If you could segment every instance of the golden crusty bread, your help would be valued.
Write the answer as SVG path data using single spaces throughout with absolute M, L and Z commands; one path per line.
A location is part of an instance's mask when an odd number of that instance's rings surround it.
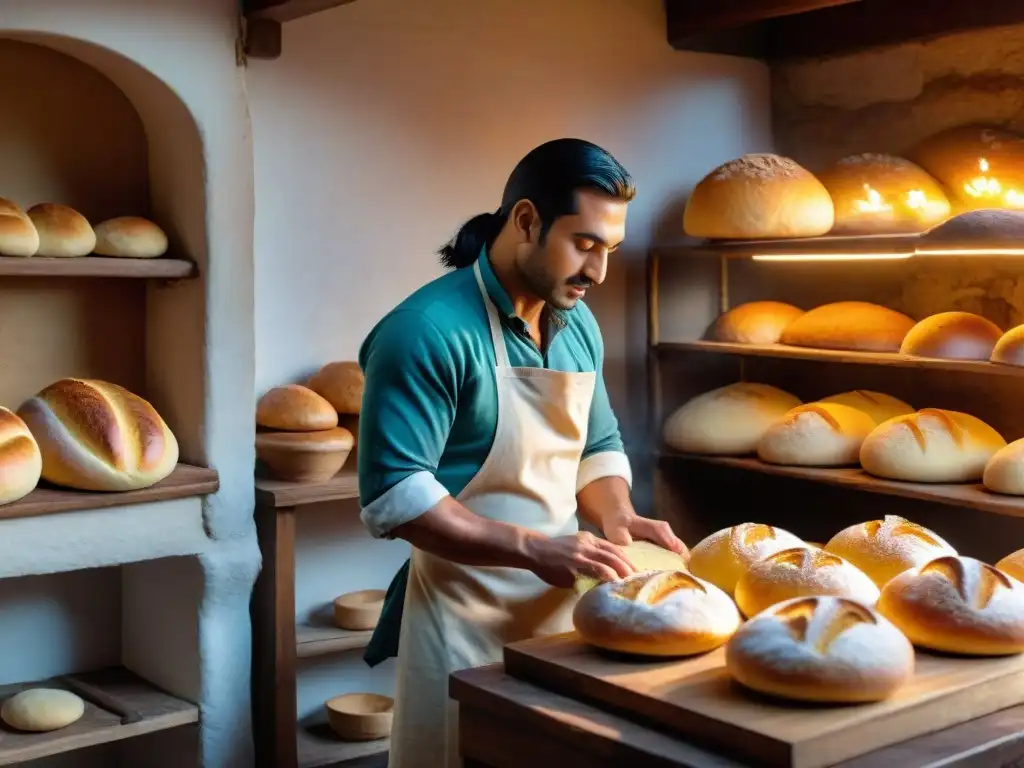
M 882 590 L 877 610 L 892 622 L 917 646 L 943 652 L 976 655 L 1000 655 L 1024 652 L 1024 584 L 995 567 L 966 556 L 944 556 L 895 576 Z
M 737 682 L 757 692 L 792 700 L 834 703 L 855 703 L 881 700 L 890 696 L 912 677 L 915 660 L 914 647 L 893 624 L 872 608 L 846 598 L 830 596 L 797 597 L 772 606 L 745 623 L 731 638 L 726 647 L 726 669 Z
M 99 491 L 126 491 L 148 487 L 167 477 L 175 468 L 180 453 L 175 435 L 149 402 L 117 385 L 97 380 L 66 378 L 53 383 L 25 402 L 18 411 L 38 443 L 42 457 L 42 477 L 49 482 L 70 488 Z
M 900 354 L 930 358 L 974 360 L 983 361 L 989 360 L 996 345 L 1003 333 L 1002 329 L 984 317 L 970 312 L 951 311 L 936 314 L 925 318 L 917 323 L 905 337 L 900 349 Z
M 982 478 L 983 485 L 990 491 L 1007 495 L 1024 495 L 1024 437 L 1008 444 L 994 453 L 985 466 Z
M 41 476 L 42 458 L 38 445 L 24 421 L 14 413 L 4 407 L 0 407 L 0 505 L 11 503 L 24 497 L 36 487 Z
M 780 338 L 780 342 L 787 345 L 823 349 L 882 352 L 898 352 L 905 337 L 915 323 L 913 319 L 897 311 L 872 303 L 857 301 L 843 301 L 822 305 L 809 310 L 789 324 Z
M 255 443 L 257 458 L 265 465 L 271 477 L 292 482 L 325 482 L 341 470 L 351 453 L 354 443 L 353 433 L 342 427 L 332 429 L 300 432 L 269 431 L 257 433 Z
M 357 362 L 340 361 L 326 364 L 307 381 L 307 386 L 330 402 L 339 414 L 359 414 L 365 385 L 365 377 Z
M 859 451 L 862 441 L 875 427 L 875 421 L 861 410 L 841 404 L 816 402 L 799 406 L 791 410 L 767 429 L 757 446 L 757 455 L 763 462 L 782 465 L 822 467 L 856 465 L 859 460 Z
M 294 384 L 287 384 L 270 389 L 258 400 L 256 414 L 256 425 L 267 429 L 287 431 L 312 431 L 333 429 L 338 426 L 338 414 L 332 405 L 324 398 L 305 386 Z
M 854 390 L 822 398 L 819 403 L 834 403 L 853 407 L 866 413 L 872 418 L 876 425 L 896 416 L 912 413 L 916 410 L 910 405 L 888 394 L 866 390 Z
M 1024 367 L 1024 324 L 1008 329 L 999 339 L 993 348 L 990 358 L 990 362 Z
M 586 643 L 602 649 L 625 653 L 655 656 L 686 656 L 709 651 L 724 644 L 740 624 L 741 618 L 733 601 L 717 587 L 683 570 L 638 572 L 621 580 L 603 583 L 584 594 L 574 607 L 573 620 L 576 630 Z
M 1020 581 L 1024 582 L 1024 549 L 1020 549 L 1004 557 L 997 562 L 995 567 Z
M 168 238 L 162 229 L 153 222 L 141 217 L 133 216 L 124 216 L 110 219 L 102 222 L 95 227 L 96 242 L 95 253 L 100 256 L 134 258 L 156 258 L 164 255 L 168 248 Z
M 679 554 L 648 541 L 636 540 L 621 547 L 626 557 L 637 571 L 659 570 L 688 570 L 689 552 Z M 577 575 L 574 586 L 575 591 L 581 594 L 603 582 L 599 579 L 581 574 Z
M 683 222 L 684 233 L 693 237 L 717 239 L 746 239 L 823 236 L 831 229 L 834 219 L 833 202 L 827 191 L 814 175 L 789 158 L 768 153 L 744 155 L 715 168 L 696 185 L 686 204 Z
M 957 555 L 956 550 L 934 532 L 901 517 L 887 514 L 882 520 L 874 520 L 852 525 L 838 532 L 825 545 L 825 550 L 844 558 L 865 573 L 879 588 L 907 569 L 922 565 L 931 560 L 944 555 Z
M 96 234 L 86 218 L 74 209 L 67 206 L 53 203 L 42 203 L 31 207 L 26 213 L 35 226 L 39 236 L 39 246 L 35 255 L 43 257 L 82 257 L 92 253 L 96 245 Z
M 29 257 L 36 254 L 40 243 L 38 231 L 32 221 L 22 209 L 14 202 L 4 198 L 0 198 L 0 256 Z
M 731 596 L 739 579 L 754 562 L 782 550 L 802 546 L 803 542 L 798 537 L 783 529 L 763 524 L 743 523 L 732 527 L 722 529 L 708 536 L 690 550 L 689 570 L 698 577 L 714 584 Z
M 723 313 L 713 325 L 709 334 L 712 341 L 748 344 L 776 344 L 786 326 L 803 313 L 802 309 L 786 303 L 774 301 L 754 301 L 739 305 Z

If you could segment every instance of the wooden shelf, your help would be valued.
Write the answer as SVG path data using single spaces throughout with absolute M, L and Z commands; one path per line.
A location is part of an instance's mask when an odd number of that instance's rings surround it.
M 0 276 L 19 277 L 96 277 L 150 279 L 182 279 L 197 276 L 197 266 L 191 261 L 169 258 L 142 259 L 102 257 L 55 258 L 39 257 L 24 258 L 0 256 Z
M 79 721 L 60 730 L 43 733 L 20 733 L 0 723 L 0 765 L 19 765 L 23 762 L 198 722 L 199 715 L 197 706 L 167 694 L 125 669 L 121 667 L 38 682 L 0 686 L 0 699 L 4 700 L 22 690 L 33 687 L 57 687 L 72 690 L 87 701 L 85 713 Z
M 366 648 L 374 631 L 354 631 L 331 627 L 312 626 L 299 624 L 296 628 L 296 658 L 306 658 L 332 654 L 343 651 Z
M 250 19 L 270 20 L 280 23 L 291 21 L 353 2 L 355 0 L 244 0 L 245 15 Z
M 21 518 L 145 503 L 197 496 L 216 492 L 219 488 L 219 479 L 216 470 L 180 464 L 168 477 L 150 487 L 141 490 L 106 493 L 63 489 L 41 482 L 39 486 L 23 499 L 0 507 L 0 520 L 6 519 Z
M 352 467 L 346 467 L 331 479 L 323 483 L 298 483 L 258 477 L 255 482 L 257 505 L 274 508 L 290 507 L 358 498 L 358 480 L 356 470 Z
M 298 764 L 300 768 L 319 768 L 364 758 L 386 754 L 390 745 L 390 740 L 386 739 L 364 742 L 347 742 L 340 740 L 326 724 L 311 726 L 299 726 L 297 733 L 298 747 Z

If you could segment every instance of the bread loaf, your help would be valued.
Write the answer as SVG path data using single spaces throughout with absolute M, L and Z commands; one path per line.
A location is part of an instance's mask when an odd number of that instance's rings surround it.
M 308 380 L 307 386 L 330 402 L 339 414 L 359 414 L 365 383 L 364 375 L 357 362 L 341 361 L 326 364 Z
M 21 691 L 5 700 L 0 710 L 0 716 L 7 725 L 16 730 L 27 732 L 45 732 L 54 731 L 66 727 L 79 720 L 85 713 L 85 701 L 72 692 L 58 688 L 32 688 Z
M 39 246 L 39 235 L 33 222 L 21 208 L 14 202 L 0 197 L 0 256 L 29 257 L 37 253 Z
M 867 575 L 840 556 L 806 545 L 780 551 L 754 562 L 739 579 L 733 597 L 744 616 L 751 617 L 777 603 L 797 597 L 829 595 L 848 598 L 872 607 L 878 599 L 879 589 Z
M 108 219 L 95 227 L 96 240 L 95 253 L 101 256 L 135 258 L 156 258 L 164 255 L 168 248 L 168 238 L 162 229 L 153 222 L 141 217 L 131 216 Z
M 972 558 L 963 556 L 944 556 L 895 576 L 882 590 L 877 609 L 903 632 L 914 645 L 936 651 L 972 655 L 1000 655 L 1024 652 L 1024 584 L 996 568 Z
M 175 436 L 151 404 L 142 398 L 117 385 L 97 380 L 66 378 L 53 383 L 25 402 L 18 411 L 38 443 L 42 457 L 42 478 L 54 484 L 82 490 L 105 491 L 127 491 L 149 487 L 167 477 L 175 469 L 179 455 L 179 447 Z
M 693 237 L 721 239 L 795 238 L 824 235 L 831 229 L 834 219 L 833 202 L 827 191 L 814 175 L 789 158 L 771 154 L 748 154 L 717 167 L 697 184 L 686 204 L 683 226 L 685 233 Z
M 602 649 L 624 653 L 654 656 L 686 656 L 709 651 L 724 644 L 740 624 L 739 612 L 731 599 L 717 587 L 682 570 L 640 572 L 618 581 L 603 583 L 584 594 L 575 605 L 573 615 L 574 626 L 584 642 Z
M 24 421 L 8 409 L 0 407 L 0 505 L 11 503 L 24 497 L 36 487 L 41 476 L 42 460 L 39 447 Z
M 923 409 L 915 413 L 894 418 L 877 426 L 865 439 L 860 449 L 860 462 L 865 471 L 878 477 L 911 482 L 932 483 L 960 483 L 981 481 L 987 463 L 1006 442 L 998 432 L 976 417 L 955 411 L 939 409 Z
M 770 426 L 791 409 L 802 403 L 798 398 L 773 386 L 750 382 L 740 382 L 703 393 L 693 398 L 674 411 L 663 424 L 663 438 L 666 445 L 678 451 L 701 454 L 738 455 L 754 453 L 758 443 Z
M 339 427 L 334 429 L 300 432 L 257 432 L 255 445 L 257 458 L 264 463 L 271 476 L 277 479 L 293 482 L 325 482 L 338 473 L 348 459 L 354 444 L 353 435 L 346 429 Z
M 722 314 L 713 325 L 710 336 L 713 341 L 747 344 L 776 344 L 786 326 L 804 311 L 787 303 L 771 301 L 755 301 L 739 305 Z
M 333 429 L 338 426 L 338 414 L 332 405 L 325 399 L 307 387 L 294 384 L 289 384 L 270 389 L 260 399 L 257 404 L 256 419 L 257 426 L 273 430 L 290 431 L 312 431 Z
M 818 402 L 825 403 L 833 403 L 853 407 L 864 412 L 870 416 L 876 425 L 896 416 L 913 413 L 915 409 L 908 404 L 888 394 L 866 390 L 855 390 L 823 398 Z
M 990 362 L 1018 366 L 1024 366 L 1024 325 L 1019 325 L 1006 331 L 999 339 L 994 346 L 990 358 Z
M 764 462 L 782 465 L 823 467 L 857 465 L 861 442 L 875 428 L 875 423 L 869 415 L 855 408 L 839 404 L 818 402 L 802 405 L 791 410 L 768 428 L 757 447 L 757 455 Z
M 874 520 L 850 526 L 840 531 L 826 543 L 825 550 L 845 559 L 865 573 L 878 587 L 882 587 L 895 576 L 910 568 L 922 565 L 938 557 L 957 554 L 954 548 L 934 532 L 898 516 L 887 515 L 881 520 Z
M 889 697 L 911 678 L 914 668 L 914 650 L 907 638 L 890 622 L 869 607 L 845 598 L 829 596 L 798 597 L 775 605 L 746 622 L 732 637 L 726 647 L 726 669 L 736 681 L 754 691 L 786 699 L 827 703 L 853 703 L 877 701 Z
M 681 555 L 648 541 L 638 540 L 622 547 L 624 554 L 637 571 L 662 570 L 687 570 L 690 554 Z M 583 593 L 603 582 L 590 576 L 578 575 L 574 587 L 577 592 Z
M 811 348 L 879 352 L 898 352 L 905 337 L 914 325 L 913 319 L 901 313 L 876 304 L 857 301 L 845 301 L 822 305 L 806 312 L 788 325 L 780 338 L 782 344 Z
M 1018 580 L 1024 582 L 1024 549 L 1020 549 L 1004 557 L 996 563 L 996 568 Z
M 954 311 L 935 314 L 920 321 L 909 331 L 901 346 L 899 353 L 918 357 L 988 361 L 1003 332 L 999 327 L 982 316 L 967 312 Z
M 988 461 L 984 469 L 982 480 L 985 487 L 991 492 L 1009 495 L 1024 496 L 1024 438 L 1020 438 L 999 449 Z
M 764 524 L 745 523 L 717 531 L 699 542 L 690 552 L 689 570 L 695 575 L 717 586 L 731 596 L 739 579 L 753 563 L 776 552 L 804 545 L 800 539 L 786 530 Z
M 31 207 L 27 213 L 39 235 L 39 246 L 35 255 L 43 257 L 82 257 L 92 253 L 96 245 L 96 235 L 87 219 L 75 210 L 67 206 L 51 203 L 43 203 Z

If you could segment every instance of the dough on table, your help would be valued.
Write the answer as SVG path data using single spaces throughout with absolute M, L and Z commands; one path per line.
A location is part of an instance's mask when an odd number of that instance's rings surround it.
M 0 716 L 7 725 L 20 731 L 39 732 L 58 730 L 74 723 L 84 715 L 85 703 L 80 697 L 67 690 L 50 688 L 33 688 L 22 691 L 7 699 L 0 709 Z

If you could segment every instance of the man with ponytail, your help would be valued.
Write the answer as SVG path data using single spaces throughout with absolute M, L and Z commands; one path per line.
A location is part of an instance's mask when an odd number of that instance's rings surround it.
M 504 645 L 525 638 L 571 630 L 575 578 L 580 575 L 615 581 L 635 571 L 621 546 L 643 538 L 682 554 L 686 548 L 665 523 L 638 516 L 630 503 L 631 472 L 602 376 L 604 346 L 596 320 L 581 298 L 605 279 L 608 261 L 624 239 L 627 208 L 636 191 L 628 173 L 607 151 L 580 139 L 559 139 L 528 152 L 510 174 L 498 210 L 473 216 L 440 251 L 442 264 L 452 270 L 414 293 L 386 315 L 368 336 L 359 356 L 367 380 L 360 418 L 358 464 L 363 523 L 374 536 L 410 541 L 413 555 L 394 580 L 365 658 L 370 665 L 398 656 L 396 705 L 389 768 L 448 768 L 458 766 L 457 711 L 448 697 L 448 677 L 452 671 L 501 661 Z M 601 531 L 603 538 L 580 530 L 579 516 Z

